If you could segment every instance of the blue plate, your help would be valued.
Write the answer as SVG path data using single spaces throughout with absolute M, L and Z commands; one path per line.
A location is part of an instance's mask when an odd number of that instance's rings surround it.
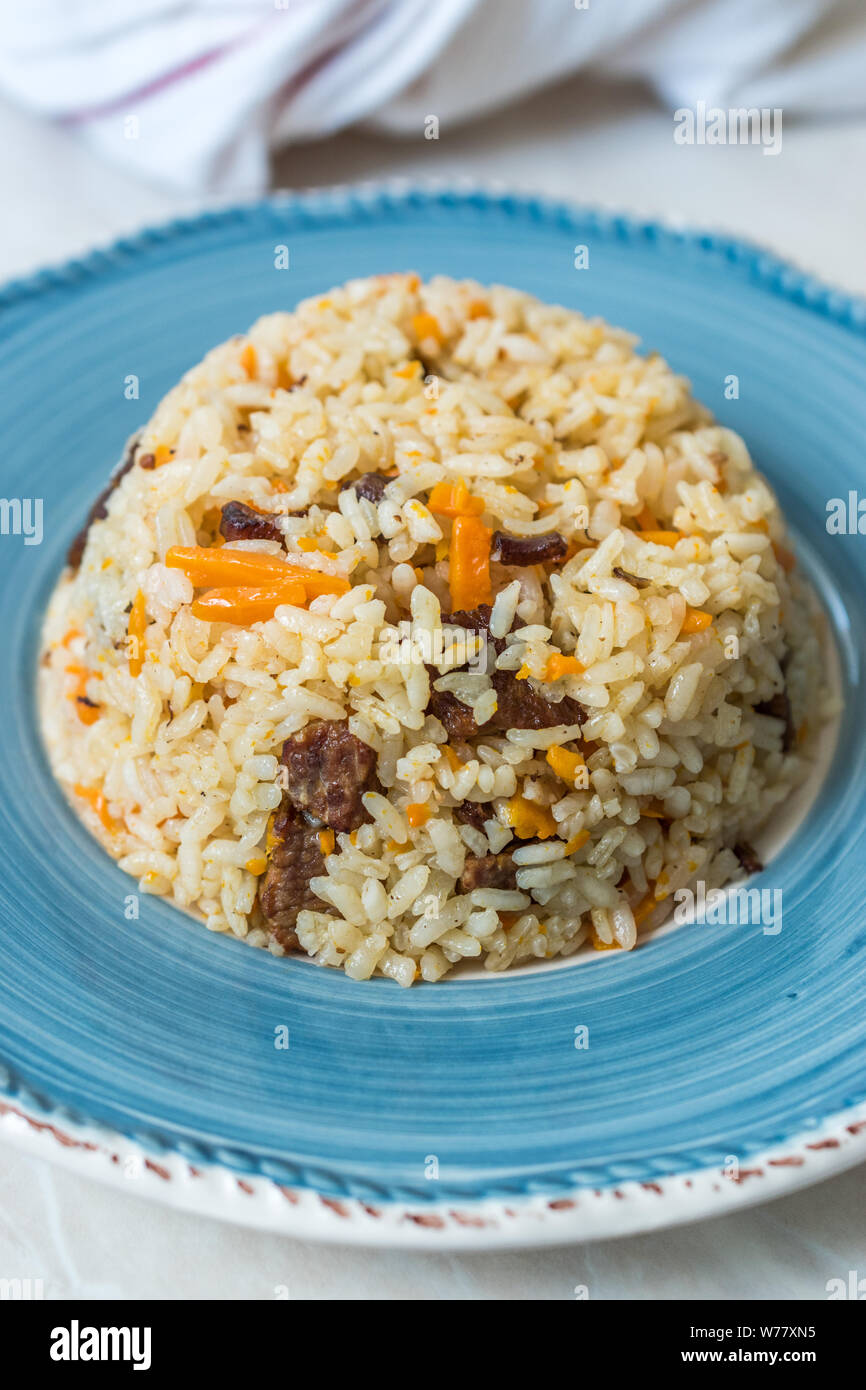
M 389 1202 L 548 1194 L 706 1168 L 791 1139 L 864 1098 L 866 935 L 863 880 L 866 815 L 862 705 L 866 540 L 826 533 L 825 502 L 866 485 L 866 306 L 828 290 L 751 246 L 522 199 L 474 194 L 371 191 L 282 198 L 165 227 L 0 291 L 2 497 L 44 499 L 44 541 L 1 535 L 3 651 L 0 734 L 0 1053 L 4 1091 L 56 1116 L 104 1124 L 155 1148 L 327 1193 Z M 846 706 L 835 760 L 806 822 L 765 872 L 759 886 L 784 889 L 784 931 L 765 937 L 759 927 L 690 927 L 654 938 L 631 955 L 403 990 L 383 979 L 361 984 L 299 960 L 279 960 L 198 928 L 165 902 L 142 897 L 140 921 L 126 921 L 123 900 L 134 887 L 75 820 L 50 776 L 38 737 L 33 694 L 39 620 L 69 541 L 129 435 L 173 383 L 212 346 L 267 313 L 351 277 L 405 268 L 501 281 L 630 328 L 692 379 L 697 395 L 744 436 L 808 549 L 839 648 Z M 275 247 L 289 247 L 290 269 L 275 269 Z M 576 1026 L 589 1027 L 589 1049 L 574 1048 Z M 289 1027 L 290 1049 L 275 1048 L 275 1029 Z M 425 1160 L 438 1158 L 439 1182 L 426 1181 Z M 588 247 L 588 269 L 575 269 L 575 246 Z M 140 381 L 140 400 L 124 396 L 129 376 Z M 739 398 L 725 399 L 726 378 L 738 377 Z

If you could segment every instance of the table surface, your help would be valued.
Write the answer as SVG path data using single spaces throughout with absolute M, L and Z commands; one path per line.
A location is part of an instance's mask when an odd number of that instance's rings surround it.
M 0 1277 L 42 1279 L 46 1297 L 268 1299 L 286 1287 L 290 1297 L 309 1299 L 573 1299 L 575 1285 L 586 1285 L 591 1299 L 823 1299 L 828 1279 L 866 1273 L 866 1166 L 756 1209 L 666 1232 L 555 1250 L 468 1255 L 367 1251 L 310 1245 L 169 1211 L 0 1146 Z M 844 288 L 866 295 L 862 234 L 866 219 L 866 120 L 790 125 L 777 156 L 765 156 L 760 147 L 675 146 L 672 119 L 635 88 L 605 88 L 583 81 L 560 87 L 464 130 L 441 130 L 438 142 L 420 138 L 395 143 L 361 130 L 280 154 L 273 166 L 273 186 L 296 188 L 383 177 L 472 177 L 614 209 L 747 235 Z M 101 164 L 63 128 L 46 127 L 0 102 L 0 185 L 7 191 L 0 237 L 0 280 L 64 259 L 140 227 L 201 208 L 201 201 L 137 183 L 125 169 Z

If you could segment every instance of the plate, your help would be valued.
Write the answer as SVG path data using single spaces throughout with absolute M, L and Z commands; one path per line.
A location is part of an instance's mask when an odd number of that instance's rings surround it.
M 866 542 L 858 535 L 827 532 L 827 502 L 866 487 L 866 305 L 824 287 L 755 247 L 531 199 L 476 191 L 374 188 L 282 197 L 165 226 L 0 290 L 1 497 L 42 500 L 42 542 L 15 532 L 15 505 L 2 511 L 0 609 L 5 657 L 0 674 L 0 1052 L 4 1134 L 117 1178 L 138 1155 L 142 1190 L 208 1212 L 307 1235 L 383 1243 L 451 1242 L 481 1246 L 608 1235 L 683 1220 L 784 1190 L 866 1157 L 866 929 L 862 872 L 866 848 L 866 741 L 860 717 L 866 629 Z M 75 820 L 50 776 L 36 729 L 33 690 L 39 621 L 68 543 L 128 437 L 186 368 L 257 317 L 351 277 L 397 269 L 501 281 L 631 329 L 687 376 L 721 422 L 737 429 L 776 488 L 826 612 L 845 703 L 835 751 L 809 810 L 753 886 L 783 890 L 783 928 L 694 926 L 659 933 L 634 952 L 401 989 L 385 979 L 359 983 L 303 960 L 279 960 L 208 932 L 162 901 L 141 896 L 139 920 L 126 920 L 134 887 Z

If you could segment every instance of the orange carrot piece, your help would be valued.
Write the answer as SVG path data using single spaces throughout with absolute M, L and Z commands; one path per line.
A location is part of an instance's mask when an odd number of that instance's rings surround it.
M 641 901 L 636 908 L 633 909 L 633 914 L 636 925 L 640 926 L 644 920 L 648 918 L 662 900 L 655 897 L 653 892 L 649 892 Z
M 440 324 L 434 315 L 426 312 L 414 314 L 411 321 L 413 333 L 418 340 L 432 338 L 441 343 L 444 337 Z
M 471 495 L 465 483 L 461 481 L 455 484 L 443 482 L 437 483 L 431 490 L 427 505 L 430 512 L 455 519 L 461 516 L 480 516 L 484 510 L 484 500 Z
M 277 607 L 284 604 L 304 606 L 307 596 L 304 586 L 296 581 L 289 581 L 284 584 L 270 589 L 242 587 L 216 588 L 208 590 L 192 602 L 191 609 L 193 616 L 211 622 L 227 622 L 242 626 L 272 618 Z
M 557 680 L 567 675 L 582 674 L 586 668 L 575 657 L 554 652 L 548 659 L 545 671 L 545 681 L 550 682 Z
M 605 951 L 621 949 L 618 942 L 614 941 L 609 943 L 603 942 L 593 926 L 590 935 L 590 943 L 595 950 L 600 951 Z
M 420 363 L 416 360 L 411 360 L 402 366 L 394 369 L 393 374 L 396 377 L 401 379 L 410 380 L 417 376 L 420 370 Z
M 476 609 L 480 604 L 492 604 L 493 598 L 490 571 L 490 555 L 492 532 L 477 516 L 458 516 L 453 523 L 449 568 L 449 584 L 452 602 L 452 611 Z
M 556 823 L 549 809 L 518 795 L 507 802 L 505 809 L 505 822 L 514 829 L 516 837 L 524 839 L 533 838 L 547 839 L 556 833 Z
M 319 845 L 321 854 L 325 857 L 333 853 L 335 846 L 335 835 L 333 830 L 326 829 L 319 832 Z
M 483 317 L 490 317 L 492 312 L 485 300 L 477 299 L 470 302 L 467 307 L 467 319 L 474 320 Z
M 647 530 L 640 533 L 642 540 L 648 542 L 673 548 L 682 537 L 679 532 L 670 530 Z
M 142 668 L 144 656 L 144 637 L 147 624 L 144 593 L 138 590 L 129 615 L 128 626 L 128 661 L 130 675 L 134 678 L 138 677 Z
M 559 745 L 553 745 L 546 751 L 546 761 L 560 779 L 571 786 L 575 785 L 579 770 L 585 766 L 584 760 L 581 755 Z
M 645 505 L 635 519 L 638 529 L 642 531 L 653 531 L 658 529 L 658 522 L 653 512 Z
M 347 580 L 297 565 L 272 555 L 232 549 L 225 547 L 171 547 L 166 554 L 165 563 L 167 567 L 182 569 L 194 585 L 223 587 L 246 586 L 274 588 L 286 581 L 298 580 L 303 584 L 309 596 L 325 593 L 346 593 L 350 587 Z
M 92 787 L 88 788 L 80 784 L 75 784 L 73 788 L 76 795 L 87 801 L 98 817 L 105 828 L 111 833 L 116 833 L 118 827 L 108 812 L 106 798 L 99 788 Z
M 706 611 L 688 607 L 680 630 L 681 634 L 689 635 L 705 631 L 713 622 L 712 614 Z
M 247 342 L 241 352 L 240 357 L 240 363 L 248 379 L 254 378 L 257 374 L 258 362 L 256 350 L 252 343 Z
M 86 701 L 85 697 L 77 696 L 76 698 L 76 710 L 78 717 L 83 724 L 87 725 L 91 725 L 101 716 L 101 708 Z
M 424 803 L 410 803 L 406 809 L 406 816 L 409 826 L 413 828 L 417 828 L 424 825 L 430 817 L 431 813 L 430 807 Z
M 158 468 L 169 462 L 173 456 L 174 450 L 165 444 L 160 444 L 156 449 L 154 453 L 154 467 Z
M 579 831 L 567 842 L 565 847 L 567 855 L 571 855 L 577 852 L 589 840 L 590 836 L 589 830 L 584 829 Z

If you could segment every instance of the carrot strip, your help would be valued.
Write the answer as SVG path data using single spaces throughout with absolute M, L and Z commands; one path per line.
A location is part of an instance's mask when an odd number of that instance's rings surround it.
M 477 516 L 458 516 L 453 523 L 449 570 L 449 584 L 453 610 L 472 610 L 483 604 L 490 604 L 493 600 L 490 566 L 491 530 L 483 524 Z
M 413 828 L 417 828 L 424 825 L 429 819 L 431 814 L 431 810 L 429 806 L 423 803 L 410 803 L 406 809 L 406 816 L 409 826 Z
M 258 366 L 258 362 L 256 350 L 252 343 L 247 342 L 240 354 L 240 363 L 248 379 L 253 379 L 256 375 Z
M 583 757 L 579 754 L 558 745 L 553 745 L 547 750 L 546 760 L 558 777 L 570 786 L 574 787 L 579 769 L 585 765 Z
M 99 788 L 92 787 L 88 788 L 80 784 L 75 784 L 73 789 L 76 795 L 87 801 L 98 817 L 105 828 L 111 833 L 116 833 L 118 827 L 108 812 L 106 798 Z
M 596 931 L 595 927 L 593 926 L 590 933 L 590 943 L 595 950 L 600 951 L 604 951 L 621 949 L 618 942 L 614 941 L 609 943 L 603 942 Z
M 651 892 L 643 898 L 636 908 L 633 909 L 633 914 L 636 925 L 640 926 L 644 920 L 650 916 L 661 900 L 656 898 L 652 892 Z
M 703 631 L 711 625 L 713 616 L 709 612 L 688 607 L 680 630 L 681 634 L 689 635 Z
M 343 578 L 293 564 L 276 556 L 252 552 L 244 552 L 226 547 L 170 547 L 165 558 L 166 567 L 182 569 L 194 585 L 201 587 L 266 586 L 272 588 L 286 581 L 302 582 L 309 596 L 325 593 L 343 593 L 349 591 L 349 582 Z
M 647 530 L 640 533 L 640 538 L 644 541 L 673 548 L 682 537 L 679 532 L 670 530 Z
M 421 312 L 412 316 L 411 324 L 413 333 L 417 339 L 422 340 L 428 338 L 432 338 L 441 343 L 444 337 L 440 324 L 434 315 L 426 312 Z
M 144 637 L 147 625 L 144 593 L 138 590 L 129 615 L 128 626 L 128 661 L 130 675 L 134 678 L 138 677 L 142 668 L 144 656 Z
M 100 716 L 102 712 L 99 706 L 88 702 L 85 697 L 79 696 L 74 698 L 76 699 L 76 712 L 80 721 L 86 725 L 92 725 Z
M 325 857 L 333 853 L 335 846 L 335 835 L 333 830 L 326 829 L 319 832 L 319 846 L 321 854 Z
M 549 809 L 518 795 L 510 800 L 505 806 L 505 822 L 513 828 L 517 837 L 524 839 L 535 838 L 545 839 L 556 833 L 556 823 Z
M 548 659 L 545 671 L 545 682 L 551 682 L 557 680 L 567 675 L 584 673 L 585 667 L 574 656 L 570 656 L 559 653 L 554 653 Z
M 428 501 L 428 510 L 432 513 L 452 518 L 474 515 L 478 516 L 484 512 L 484 500 L 471 495 L 465 483 L 461 481 L 456 484 L 441 482 L 436 484 L 431 491 Z
M 208 621 L 221 621 L 243 626 L 256 622 L 270 620 L 278 606 L 285 604 L 303 606 L 307 597 L 304 585 L 295 581 L 289 581 L 284 584 L 270 589 L 242 587 L 216 588 L 208 590 L 192 602 L 191 609 L 193 616 Z

